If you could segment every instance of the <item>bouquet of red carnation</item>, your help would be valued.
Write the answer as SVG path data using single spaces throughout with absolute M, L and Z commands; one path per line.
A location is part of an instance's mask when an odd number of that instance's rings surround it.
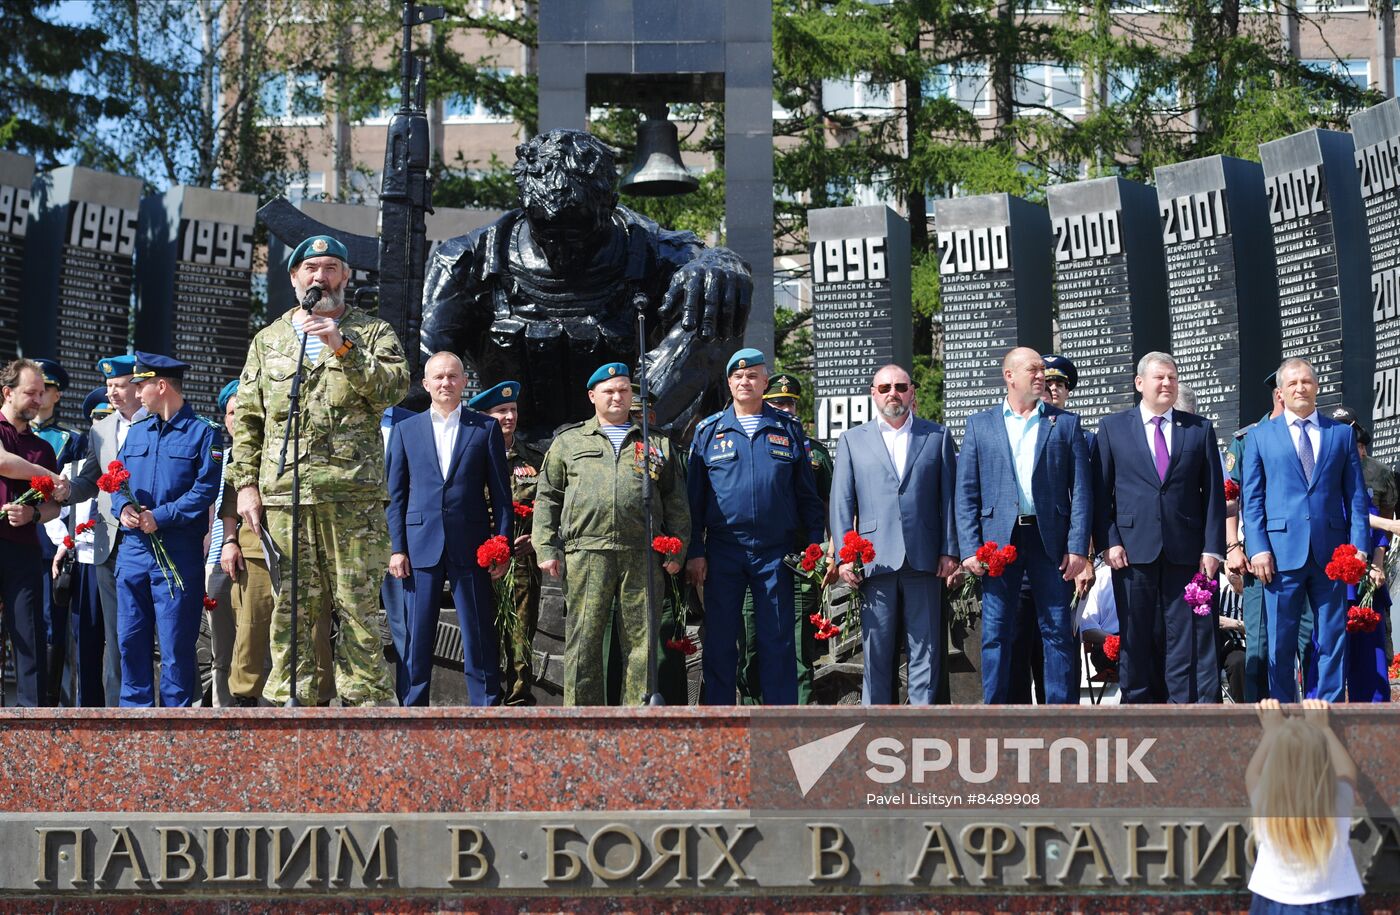
M 45 475 L 30 477 L 30 488 L 13 501 L 13 505 L 18 506 L 42 504 L 52 498 L 55 482 L 51 476 Z
M 1400 680 L 1400 653 L 1397 653 L 1391 660 L 1388 671 L 1389 679 L 1393 681 Z
M 689 637 L 683 634 L 678 638 L 673 638 L 665 640 L 664 645 L 666 649 L 678 652 L 687 657 L 695 654 L 699 649 Z
M 681 562 L 681 554 L 684 544 L 680 538 L 664 536 L 655 536 L 652 543 L 652 549 L 662 555 L 662 562 Z M 675 575 L 667 575 L 674 612 L 678 621 L 683 621 L 685 617 L 685 596 L 679 574 Z
M 1379 614 L 1369 606 L 1351 606 L 1348 611 L 1347 616 L 1346 629 L 1348 633 L 1371 633 L 1381 621 Z
M 1354 546 L 1347 544 L 1342 544 L 1335 549 L 1331 559 L 1324 569 L 1329 579 L 1337 581 L 1343 581 L 1349 585 L 1355 586 L 1360 584 L 1368 569 L 1368 563 L 1363 559 Z
M 1233 501 L 1239 499 L 1241 495 L 1241 489 L 1238 483 L 1231 478 L 1226 478 L 1224 482 L 1224 494 L 1226 501 Z
M 93 529 L 96 523 L 95 519 L 91 519 L 87 521 L 76 525 L 75 530 L 75 535 L 81 535 Z
M 984 573 L 992 577 L 1001 577 L 1008 566 L 1016 562 L 1018 555 L 1017 548 L 1012 545 L 1000 546 L 994 541 L 986 541 L 973 554 L 982 567 Z M 975 577 L 970 575 L 964 581 L 956 599 L 964 600 L 972 598 L 975 585 Z
M 527 519 L 531 517 L 534 509 L 532 503 L 526 502 L 517 502 L 512 502 L 513 511 L 516 516 L 522 519 Z
M 842 545 L 839 551 L 840 562 L 853 565 L 853 571 L 858 577 L 862 576 L 865 567 L 874 561 L 876 553 L 870 541 L 862 537 L 855 531 L 848 531 L 844 536 Z M 863 601 L 859 588 L 853 588 L 851 592 L 852 598 L 851 604 L 853 612 L 858 613 Z
M 107 472 L 101 475 L 98 480 L 98 486 L 101 491 L 109 494 L 116 494 L 120 492 L 136 511 L 141 511 L 141 506 L 131 489 L 129 482 L 131 474 L 120 461 L 114 460 L 109 463 Z M 173 597 L 173 589 L 184 590 L 185 585 L 159 534 L 154 532 L 148 535 L 154 556 L 166 582 L 168 590 Z
M 216 599 L 206 594 L 202 601 L 203 609 L 208 612 L 214 612 L 217 608 L 218 604 Z
M 505 565 L 507 571 L 492 583 L 497 609 L 496 622 L 498 633 L 510 631 L 518 622 L 514 599 L 516 566 L 509 539 L 503 535 L 495 535 L 479 546 L 476 554 L 478 565 L 489 570 L 498 565 Z
M 1103 653 L 1108 660 L 1116 663 L 1119 658 L 1121 646 L 1120 636 L 1116 635 L 1106 635 L 1103 645 Z
M 825 641 L 840 635 L 842 630 L 829 619 L 819 612 L 814 612 L 809 617 L 809 621 L 817 628 L 814 637 L 818 640 Z

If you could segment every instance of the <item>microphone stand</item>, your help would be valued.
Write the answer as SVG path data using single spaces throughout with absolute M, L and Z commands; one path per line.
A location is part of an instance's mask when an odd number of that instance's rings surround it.
M 646 543 L 643 550 L 648 554 L 646 565 L 647 644 L 647 705 L 660 707 L 666 704 L 659 691 L 658 684 L 659 678 L 657 648 L 658 633 L 655 572 L 650 548 L 655 538 L 653 512 L 653 490 L 651 472 L 649 401 L 649 381 L 646 363 L 647 338 L 646 331 L 646 309 L 648 305 L 646 297 L 640 293 L 633 299 L 637 308 L 638 360 L 638 382 L 641 401 L 642 496 Z
M 301 390 L 305 368 L 308 335 L 302 331 L 298 359 L 289 395 L 289 408 L 278 466 L 278 478 L 282 475 L 286 467 L 288 455 L 288 445 L 292 445 L 292 479 L 290 573 L 290 616 L 291 638 L 289 669 L 290 692 L 285 707 L 291 708 L 300 707 L 297 691 L 297 677 L 299 661 L 299 590 L 300 472 Z M 307 303 L 304 299 L 303 306 L 308 317 L 311 313 Z

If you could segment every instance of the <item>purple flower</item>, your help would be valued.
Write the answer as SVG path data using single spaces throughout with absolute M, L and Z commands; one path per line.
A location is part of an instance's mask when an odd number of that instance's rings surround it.
M 1196 615 L 1205 616 L 1210 614 L 1214 598 L 1218 590 L 1218 582 L 1212 580 L 1201 573 L 1197 573 L 1186 587 L 1183 595 L 1185 600 Z

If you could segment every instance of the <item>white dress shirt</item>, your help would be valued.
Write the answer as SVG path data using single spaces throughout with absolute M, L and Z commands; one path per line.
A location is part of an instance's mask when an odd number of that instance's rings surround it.
M 902 480 L 906 466 L 913 419 L 912 413 L 907 413 L 903 424 L 897 428 L 889 424 L 882 415 L 877 414 L 876 420 L 885 446 L 895 470 L 896 476 Z
M 1152 421 L 1155 415 L 1150 410 L 1144 402 L 1139 404 L 1140 418 L 1144 425 L 1145 434 L 1149 453 L 1155 457 L 1156 453 L 1156 427 Z M 1165 438 L 1168 456 L 1173 455 L 1173 409 L 1169 408 L 1163 415 L 1164 419 L 1161 426 Z
M 123 445 L 128 432 L 132 424 L 132 420 L 127 419 L 118 412 L 116 424 L 116 438 L 117 450 L 119 451 Z M 134 419 L 136 414 L 132 414 Z
M 1314 458 L 1315 465 L 1319 455 L 1320 437 L 1320 428 L 1318 424 L 1318 414 L 1315 409 L 1306 419 L 1307 423 L 1306 427 Z M 1294 423 L 1301 418 L 1290 410 L 1285 409 L 1283 415 L 1286 421 L 1292 443 L 1294 454 L 1298 452 L 1299 436 L 1301 431 Z
M 435 404 L 431 409 L 431 418 L 440 471 L 445 481 L 448 473 L 460 428 L 461 407 L 460 403 L 450 414 L 445 417 L 439 413 Z

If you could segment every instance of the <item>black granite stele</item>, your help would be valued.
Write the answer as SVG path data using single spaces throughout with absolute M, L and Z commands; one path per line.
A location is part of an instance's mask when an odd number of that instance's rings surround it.
M 1270 409 L 1269 394 L 1261 382 L 1279 363 L 1278 293 L 1262 168 L 1256 163 L 1221 155 L 1157 168 L 1155 174 L 1167 275 L 1172 354 L 1177 360 L 1180 379 L 1194 389 L 1200 414 L 1212 419 L 1223 438 Z
M 1070 408 L 1083 416 L 1087 428 L 1093 430 L 1102 416 L 1133 406 L 1136 396 L 1133 383 L 1137 360 L 1149 351 L 1167 351 L 1170 343 L 1165 266 L 1155 190 L 1143 184 L 1113 177 L 1053 186 L 1047 192 L 1051 229 L 1061 353 L 1074 361 L 1080 378 L 1070 400 Z
M 832 445 L 845 430 L 873 418 L 869 387 L 875 372 L 882 366 L 894 362 L 912 371 L 911 263 L 909 224 L 885 205 L 819 209 L 807 212 L 812 270 L 816 437 Z
M 1371 317 L 1374 323 L 1375 357 L 1370 414 L 1373 437 L 1371 449 L 1378 459 L 1389 465 L 1400 459 L 1400 100 L 1393 98 L 1352 116 L 1351 124 L 1355 147 L 1354 157 L 1369 238 Z M 1366 418 L 1364 404 L 1349 404 Z
M 968 416 L 998 401 L 1006 393 L 1000 366 L 1007 349 L 1027 345 L 1043 353 L 1049 351 L 1052 335 L 1050 218 L 1045 208 L 1006 194 L 938 200 L 935 205 L 935 248 L 938 260 L 944 335 L 944 421 L 959 442 Z
M 60 401 L 59 415 L 68 422 L 79 423 L 83 394 L 103 382 L 96 366 L 100 358 L 128 351 L 141 180 L 67 165 L 36 177 L 27 234 L 20 329 L 21 346 L 27 356 L 52 356 L 65 365 L 74 394 Z
M 0 149 L 0 362 L 10 361 L 18 354 L 19 342 L 18 330 L 22 278 L 24 274 L 25 242 L 35 162 L 32 158 Z
M 198 413 L 222 422 L 217 412 L 217 395 L 224 385 L 241 374 L 249 348 L 257 200 L 254 195 L 178 186 L 161 195 L 150 195 L 142 201 L 138 266 L 138 310 L 135 334 L 136 348 L 169 354 L 190 364 L 183 392 Z
M 1302 356 L 1312 361 L 1320 384 L 1318 407 L 1326 411 L 1344 403 L 1366 418 L 1373 379 L 1375 349 L 1370 300 L 1370 253 L 1351 136 L 1340 132 L 1312 129 L 1260 145 L 1276 258 L 1283 357 Z

